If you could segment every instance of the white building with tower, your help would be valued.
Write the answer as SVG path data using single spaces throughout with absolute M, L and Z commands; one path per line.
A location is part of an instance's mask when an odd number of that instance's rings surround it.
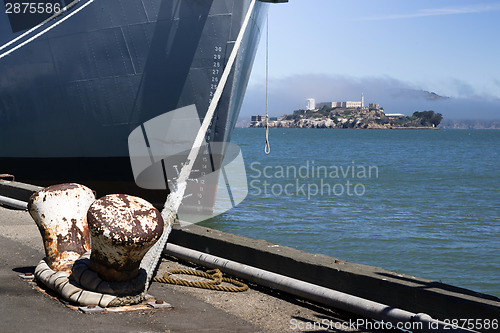
M 316 109 L 316 105 L 315 100 L 314 98 L 310 98 L 306 100 L 306 110 L 314 110 Z

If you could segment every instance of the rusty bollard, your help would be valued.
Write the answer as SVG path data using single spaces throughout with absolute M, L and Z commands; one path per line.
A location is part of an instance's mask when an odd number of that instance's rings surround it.
M 88 188 L 82 185 L 76 184 L 61 184 L 51 186 L 43 189 L 32 195 L 28 203 L 28 209 L 30 214 L 35 221 L 43 238 L 47 263 L 50 268 L 55 271 L 70 271 L 73 264 L 81 255 L 90 249 L 89 231 L 86 218 L 88 208 L 95 199 L 94 193 Z
M 113 282 L 121 282 L 130 280 L 138 275 L 140 263 L 145 254 L 155 243 L 163 232 L 163 220 L 159 211 L 148 202 L 140 198 L 122 194 L 114 194 L 105 196 L 95 201 L 90 207 L 87 215 L 92 245 L 89 268 L 99 274 L 103 280 Z

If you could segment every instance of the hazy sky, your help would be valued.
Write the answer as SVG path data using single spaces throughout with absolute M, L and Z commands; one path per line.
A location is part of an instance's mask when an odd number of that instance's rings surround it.
M 270 5 L 270 23 L 270 115 L 281 115 L 305 106 L 305 98 L 315 98 L 317 102 L 330 101 L 360 100 L 361 92 L 365 94 L 365 102 L 378 102 L 389 113 L 402 113 L 410 115 L 414 112 L 432 109 L 450 119 L 500 119 L 500 2 L 488 0 L 426 0 L 412 1 L 390 0 L 291 0 L 286 4 Z M 240 118 L 247 118 L 251 115 L 265 113 L 265 25 L 264 30 Z M 431 100 L 425 91 L 451 98 L 444 100 Z

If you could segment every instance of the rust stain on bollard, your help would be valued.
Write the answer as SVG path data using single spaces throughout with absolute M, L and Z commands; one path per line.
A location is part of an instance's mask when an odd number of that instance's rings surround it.
M 147 201 L 137 197 L 121 194 L 115 194 L 106 196 L 95 201 L 89 209 L 87 216 L 90 232 L 92 247 L 90 262 L 90 268 L 99 274 L 102 279 L 108 281 L 127 281 L 137 276 L 142 258 L 163 233 L 163 220 L 159 211 Z
M 90 250 L 90 244 L 89 231 L 86 218 L 86 213 L 90 205 L 95 199 L 93 192 L 88 188 L 82 185 L 76 184 L 62 184 L 51 186 L 43 189 L 32 195 L 28 203 L 28 209 L 30 214 L 35 221 L 43 238 L 47 264 L 55 271 L 69 271 L 75 261 L 84 253 Z

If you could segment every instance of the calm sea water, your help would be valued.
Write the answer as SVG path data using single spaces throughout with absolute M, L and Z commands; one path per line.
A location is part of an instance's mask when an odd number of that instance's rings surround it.
M 202 225 L 252 238 L 261 239 L 313 253 L 321 253 L 347 261 L 381 267 L 386 269 L 459 286 L 500 297 L 500 130 L 364 130 L 270 129 L 271 155 L 264 155 L 264 129 L 236 128 L 232 141 L 242 148 L 250 191 L 247 197 L 237 208 L 202 223 Z

